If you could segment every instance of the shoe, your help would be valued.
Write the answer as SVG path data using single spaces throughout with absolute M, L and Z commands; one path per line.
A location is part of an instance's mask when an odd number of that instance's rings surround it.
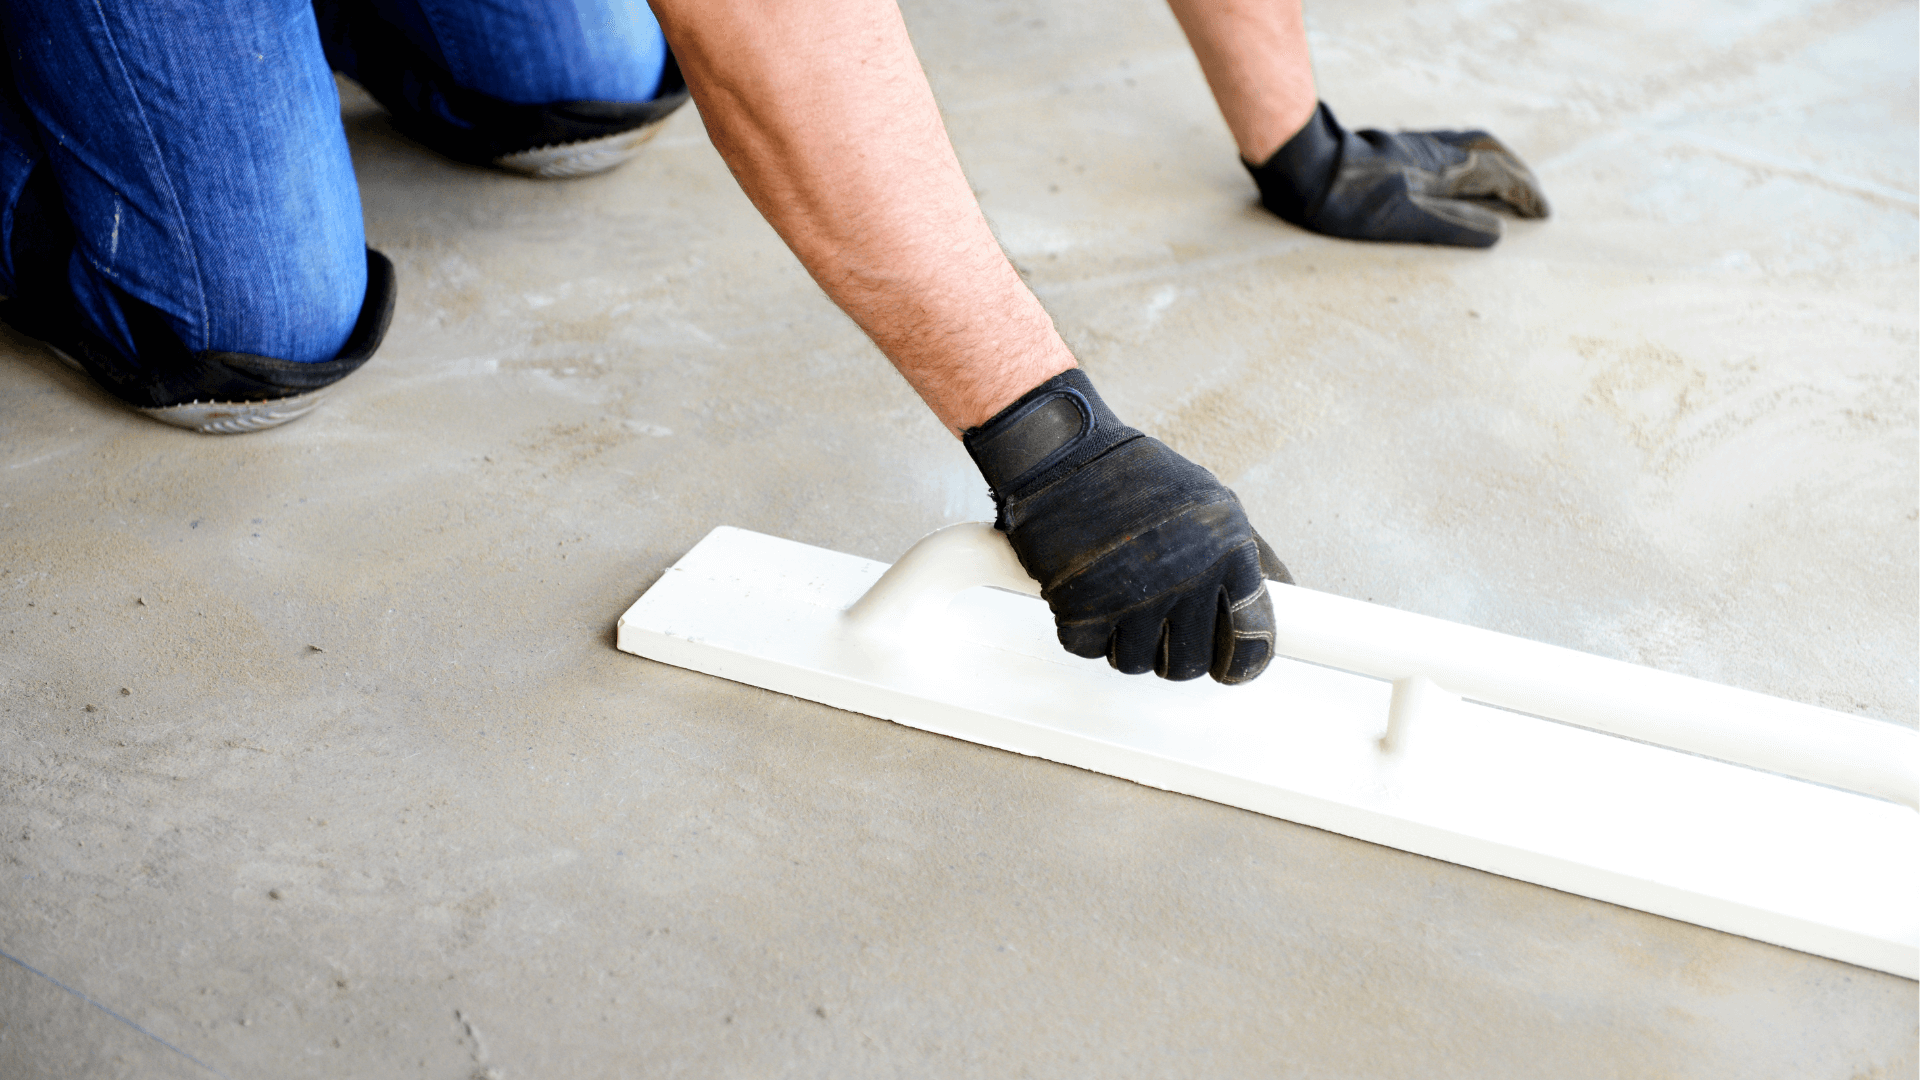
M 629 160 L 657 133 L 659 124 L 688 101 L 690 96 L 676 62 L 669 52 L 654 99 L 643 102 L 575 101 L 533 105 L 513 103 L 457 85 L 452 74 L 364 0 L 328 0 L 315 6 L 329 64 L 356 81 L 387 110 L 398 130 L 451 159 L 539 178 L 570 178 L 604 172 Z
M 332 386 L 363 365 L 380 345 L 390 324 L 396 297 L 393 266 L 383 254 L 367 250 L 367 288 L 362 308 L 347 342 L 333 360 L 301 363 L 250 354 L 212 350 L 188 353 L 160 311 L 128 295 L 119 297 L 131 334 L 140 347 L 139 364 L 132 364 L 93 330 L 69 303 L 32 303 L 22 296 L 0 300 L 0 321 L 44 343 L 62 363 L 91 377 L 101 387 L 137 411 L 160 422 L 206 434 L 241 434 L 279 426 L 307 414 L 320 404 Z
M 537 107 L 540 114 L 522 127 L 523 137 L 513 141 L 530 141 L 536 144 L 525 149 L 497 154 L 488 162 L 498 168 L 539 179 L 562 179 L 603 173 L 637 156 L 641 147 L 658 133 L 662 121 L 689 99 L 683 83 L 671 95 L 643 103 L 571 102 Z M 678 82 L 679 70 L 669 57 L 667 72 Z

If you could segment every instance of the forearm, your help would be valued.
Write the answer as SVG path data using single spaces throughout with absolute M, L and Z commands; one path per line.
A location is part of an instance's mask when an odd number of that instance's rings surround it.
M 1262 163 L 1304 126 L 1318 103 L 1300 0 L 1167 0 L 1192 47 L 1242 155 L 1249 163 Z
M 993 236 L 962 173 L 894 0 L 652 0 L 712 140 L 746 193 L 824 290 L 871 337 L 946 426 L 955 433 L 984 422 L 1024 392 L 1075 364 L 1045 311 L 1020 279 Z

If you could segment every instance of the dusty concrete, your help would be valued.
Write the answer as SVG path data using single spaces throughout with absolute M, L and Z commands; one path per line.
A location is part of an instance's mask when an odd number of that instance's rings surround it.
M 611 622 L 663 567 L 719 522 L 888 559 L 929 528 L 988 512 L 969 464 L 750 211 L 688 112 L 624 172 L 548 185 L 448 165 L 393 135 L 375 110 L 348 104 L 372 238 L 401 268 L 402 306 L 386 350 L 321 413 L 281 431 L 235 439 L 194 438 L 125 413 L 16 338 L 0 339 L 0 943 L 46 977 L 0 960 L 0 1077 L 205 1076 L 332 1077 L 894 1076 L 1913 1077 L 1915 984 L 1188 799 L 929 736 L 616 654 Z M 1330 4 L 1311 12 L 1324 94 L 1353 123 L 1488 125 L 1536 164 L 1558 212 L 1487 253 L 1381 248 L 1314 238 L 1262 215 L 1170 17 L 1151 4 L 989 2 L 908 10 L 967 166 L 1001 235 L 1119 411 L 1223 473 L 1306 584 L 1913 725 L 1916 718 L 1916 11 L 1908 2 Z

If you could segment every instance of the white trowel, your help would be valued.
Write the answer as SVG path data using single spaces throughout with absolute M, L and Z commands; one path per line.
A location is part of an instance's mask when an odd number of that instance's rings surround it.
M 619 619 L 617 647 L 630 653 L 936 733 L 1058 762 L 1915 979 L 1920 972 L 1920 735 L 1909 729 L 1274 582 L 1278 656 L 1262 677 L 1242 687 L 1126 676 L 1059 648 L 1049 612 L 1000 533 L 981 523 L 935 531 L 892 566 L 730 527 L 715 528 Z

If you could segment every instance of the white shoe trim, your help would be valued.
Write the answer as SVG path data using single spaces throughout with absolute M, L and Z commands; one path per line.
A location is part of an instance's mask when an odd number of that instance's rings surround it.
M 655 136 L 662 125 L 659 120 L 645 126 L 594 139 L 544 146 L 500 156 L 493 160 L 494 165 L 505 170 L 536 178 L 557 179 L 587 176 L 607 171 L 633 158 L 644 144 Z
M 142 414 L 164 423 L 206 434 L 242 434 L 276 427 L 306 415 L 323 402 L 327 388 L 293 396 L 258 402 L 193 402 L 167 407 L 138 409 Z

